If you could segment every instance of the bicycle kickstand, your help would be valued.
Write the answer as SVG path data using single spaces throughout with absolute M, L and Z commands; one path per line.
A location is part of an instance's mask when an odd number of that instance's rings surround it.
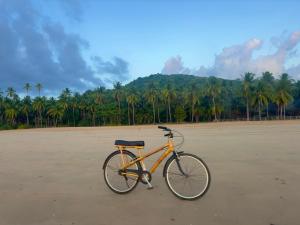
M 148 190 L 153 189 L 153 187 L 149 181 L 148 180 L 145 174 L 144 176 L 145 181 L 146 180 L 148 187 L 147 188 Z

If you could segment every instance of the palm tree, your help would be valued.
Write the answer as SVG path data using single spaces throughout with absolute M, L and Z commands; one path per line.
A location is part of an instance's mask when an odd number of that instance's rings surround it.
M 23 99 L 22 103 L 21 110 L 26 116 L 26 122 L 27 126 L 31 125 L 29 123 L 29 115 L 31 108 L 31 100 L 29 96 L 28 95 Z
M 76 126 L 75 117 L 75 111 L 78 106 L 77 98 L 74 96 L 73 96 L 70 101 L 70 105 L 72 109 L 72 114 L 73 124 L 74 128 Z
M 194 120 L 195 110 L 195 105 L 199 102 L 199 98 L 197 94 L 197 90 L 195 82 L 194 84 L 192 84 L 190 92 L 188 94 L 188 98 L 191 104 L 191 121 L 193 124 Z
M 261 119 L 261 110 L 262 106 L 263 106 L 268 104 L 267 89 L 266 91 L 264 83 L 262 80 L 258 80 L 256 85 L 255 87 L 253 99 L 253 105 L 257 106 L 258 107 L 259 119 L 260 121 Z
M 121 104 L 122 90 L 122 86 L 121 82 L 116 82 L 114 85 L 114 96 L 116 101 L 118 105 L 118 122 L 120 125 L 121 121 Z
M 132 107 L 132 124 L 135 125 L 135 105 L 138 101 L 138 96 L 133 92 L 127 97 L 128 105 L 129 103 Z M 130 120 L 129 118 L 128 122 Z
M 31 85 L 28 83 L 27 82 L 24 86 L 24 89 L 26 90 L 26 94 L 28 97 L 29 91 L 31 89 Z
M 274 95 L 274 78 L 271 72 L 267 71 L 263 73 L 261 79 L 262 82 L 264 87 L 266 99 L 267 101 L 266 105 L 266 109 L 267 119 L 269 116 L 269 104 L 272 100 Z
M 6 108 L 5 111 L 5 115 L 8 121 L 10 121 L 11 125 L 14 125 L 15 124 L 15 120 L 17 116 L 17 109 L 13 107 L 8 107 L 10 108 Z
M 251 97 L 252 91 L 253 82 L 255 75 L 255 74 L 248 72 L 244 74 L 242 84 L 242 88 L 243 96 L 245 97 L 246 101 L 247 121 L 248 120 L 249 122 L 250 118 L 249 105 Z
M 8 87 L 6 93 L 7 91 L 7 97 L 9 97 L 11 99 L 16 98 L 16 92 L 14 88 L 10 87 Z
M 219 95 L 221 92 L 221 86 L 220 82 L 216 77 L 212 76 L 208 78 L 208 81 L 206 89 L 207 95 L 211 98 L 212 102 L 212 112 L 214 115 L 214 120 L 217 121 L 217 112 L 216 103 L 216 99 Z
M 127 95 L 126 99 L 127 103 L 127 113 L 128 115 L 127 114 L 128 120 L 128 125 L 130 125 L 130 95 Z
M 41 128 L 42 126 L 42 120 L 43 122 L 42 113 L 43 109 L 44 111 L 45 105 L 45 99 L 44 99 L 40 97 L 36 97 L 34 100 L 32 105 L 34 110 L 38 113 L 38 119 L 39 117 L 38 122 L 39 120 L 38 124 Z
M 35 86 L 38 91 L 40 97 L 40 93 L 43 87 L 41 83 L 37 83 Z
M 167 107 L 167 111 L 166 109 L 167 114 L 166 118 L 166 122 L 172 122 L 171 104 L 171 101 L 176 97 L 176 93 L 175 92 L 172 88 L 170 84 L 168 84 L 166 88 L 162 90 L 162 96 Z
M 291 94 L 292 81 L 290 78 L 288 74 L 284 73 L 280 76 L 280 78 L 277 84 L 275 96 L 275 101 L 278 107 L 278 115 L 279 113 L 279 108 L 280 110 L 280 116 L 281 120 L 282 118 L 285 119 L 286 111 L 286 106 L 287 106 L 289 102 L 291 102 L 293 98 Z
M 52 105 L 48 111 L 47 114 L 51 116 L 52 118 L 53 116 L 54 123 L 55 128 L 57 125 L 58 119 L 61 120 L 64 114 L 64 110 L 62 106 L 60 104 L 56 103 L 57 104 Z
M 95 102 L 99 107 L 100 108 L 104 103 L 104 95 L 105 87 L 104 87 L 100 86 L 102 87 L 97 88 L 95 94 Z M 103 114 L 103 112 L 100 113 Z
M 154 125 L 156 120 L 155 113 L 155 105 L 157 96 L 156 89 L 153 83 L 152 83 L 148 86 L 148 90 L 146 92 L 145 97 L 149 104 L 150 103 L 152 105 L 153 113 L 153 123 Z
M 166 106 L 166 122 L 167 124 L 169 120 L 169 116 L 168 109 L 169 109 L 168 106 L 169 95 L 169 91 L 167 89 L 163 89 L 165 90 L 162 90 L 162 95 L 164 102 Z
M 70 90 L 71 89 L 65 88 L 62 92 L 60 96 L 59 97 L 59 103 L 63 109 L 64 111 L 64 116 L 66 113 L 67 122 L 69 126 L 69 123 L 68 110 L 70 106 L 71 94 L 72 94 Z
M 3 122 L 3 117 L 4 103 L 3 93 L 0 88 L 0 124 L 4 123 Z
M 161 123 L 160 114 L 160 109 L 161 103 L 163 100 L 162 96 L 160 95 L 162 94 L 161 90 L 157 89 L 157 94 L 156 92 L 157 96 L 157 105 L 156 103 L 157 111 L 157 119 L 158 123 Z
M 87 108 L 90 112 L 92 116 L 92 120 L 93 126 L 96 126 L 96 115 L 97 109 L 95 104 L 93 103 L 95 102 L 89 102 Z

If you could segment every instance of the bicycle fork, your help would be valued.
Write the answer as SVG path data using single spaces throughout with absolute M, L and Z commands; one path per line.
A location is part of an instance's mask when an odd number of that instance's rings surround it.
M 184 172 L 180 163 L 180 158 L 176 152 L 174 153 L 175 155 L 175 160 L 179 170 L 185 177 L 189 177 L 187 176 L 189 175 Z

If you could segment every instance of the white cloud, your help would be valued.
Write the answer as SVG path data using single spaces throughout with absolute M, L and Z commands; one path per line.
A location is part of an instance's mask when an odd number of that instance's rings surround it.
M 276 43 L 273 38 L 274 45 L 276 49 L 275 53 L 267 55 L 261 55 L 255 58 L 253 57 L 253 53 L 261 48 L 263 44 L 263 41 L 257 38 L 252 38 L 244 43 L 224 48 L 220 53 L 215 56 L 214 64 L 210 67 L 199 66 L 199 69 L 192 69 L 184 67 L 184 64 L 180 56 L 172 57 L 166 61 L 164 68 L 162 69 L 162 73 L 166 74 L 183 73 L 192 74 L 202 76 L 208 76 L 213 75 L 226 78 L 238 78 L 242 74 L 249 71 L 259 74 L 265 71 L 269 71 L 275 74 L 279 74 L 285 72 L 291 72 L 291 74 L 300 77 L 300 64 L 289 69 L 284 66 L 290 56 L 295 55 L 295 48 L 300 41 L 300 31 L 295 31 L 287 36 L 276 39 Z
M 190 70 L 189 69 L 184 67 L 183 62 L 181 56 L 175 56 L 177 57 L 172 57 L 168 59 L 165 63 L 164 67 L 162 71 L 163 74 L 189 74 L 190 72 Z

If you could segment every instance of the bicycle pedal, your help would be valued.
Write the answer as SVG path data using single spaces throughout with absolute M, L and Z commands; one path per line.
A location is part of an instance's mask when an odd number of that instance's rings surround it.
M 147 190 L 150 190 L 154 188 L 152 185 L 151 187 L 147 187 Z

